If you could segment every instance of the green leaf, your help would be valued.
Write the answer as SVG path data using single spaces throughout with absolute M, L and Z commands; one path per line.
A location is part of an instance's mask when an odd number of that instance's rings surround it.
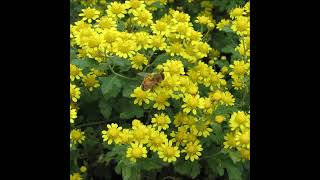
M 140 86 L 140 83 L 136 81 L 131 81 L 127 82 L 123 88 L 122 95 L 125 97 L 127 97 L 131 98 L 131 96 L 130 96 L 133 92 L 136 87 Z
M 182 175 L 186 175 L 191 177 L 193 178 L 197 177 L 200 173 L 200 165 L 198 161 L 190 162 L 192 161 L 179 160 L 181 161 L 177 161 L 174 168 L 176 172 L 177 172 Z
M 121 90 L 122 86 L 122 84 L 121 80 L 118 76 L 114 75 L 109 75 L 111 76 L 105 77 L 100 78 L 102 83 L 101 88 L 102 93 L 106 99 L 109 99 L 111 97 L 116 97 Z
M 96 61 L 92 59 L 75 59 L 71 61 L 71 64 L 73 64 L 83 69 L 86 68 L 95 68 L 99 66 L 99 63 Z
M 233 162 L 234 163 L 236 163 L 240 161 L 241 159 L 241 155 L 239 151 L 229 151 L 228 154 L 229 152 L 229 156 Z
M 162 168 L 161 163 L 161 161 L 159 162 L 156 161 L 156 159 L 148 158 L 146 159 L 144 159 L 139 162 L 139 166 L 142 167 L 140 168 L 147 171 L 158 170 Z
M 153 67 L 155 67 L 160 64 L 164 63 L 171 57 L 169 55 L 165 54 L 162 54 L 158 55 L 152 63 Z
M 208 160 L 208 165 L 213 174 L 218 174 L 216 175 L 223 176 L 224 174 L 224 168 L 222 167 L 221 160 L 217 158 L 213 157 L 209 159 Z
M 216 143 L 218 144 L 222 144 L 224 140 L 224 136 L 221 125 L 214 122 L 213 124 L 212 122 L 212 126 L 211 126 L 213 130 L 213 133 L 208 137 Z
M 120 118 L 123 119 L 130 119 L 135 117 L 138 118 L 143 117 L 144 113 L 143 109 L 137 105 L 132 104 L 128 104 L 125 109 L 123 113 L 122 111 L 120 114 Z
M 120 31 L 125 31 L 125 22 L 123 21 L 119 21 L 117 26 L 117 30 Z
M 229 180 L 242 180 L 242 175 L 239 167 L 238 167 L 234 164 L 233 163 L 230 159 L 229 161 L 222 161 L 222 165 L 226 168 L 228 174 Z
M 139 180 L 141 179 L 141 175 L 140 170 L 137 166 L 124 166 L 122 169 L 122 176 L 123 180 Z
M 104 118 L 108 119 L 110 116 L 112 111 L 112 107 L 111 106 L 105 99 L 101 99 L 99 103 L 99 106 L 101 114 L 105 117 Z
M 115 56 L 111 56 L 113 57 L 109 57 L 107 61 L 109 63 L 111 64 L 109 65 L 113 65 L 119 67 L 120 72 L 124 72 L 130 70 L 131 66 L 131 62 L 127 59 L 122 58 Z

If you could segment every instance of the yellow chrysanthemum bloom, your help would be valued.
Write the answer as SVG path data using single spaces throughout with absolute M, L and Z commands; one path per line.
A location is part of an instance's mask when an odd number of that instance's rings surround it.
M 239 90 L 243 89 L 245 87 L 245 83 L 243 78 L 235 78 L 237 79 L 232 79 L 232 87 L 234 87 L 234 89 Z
M 202 37 L 203 36 L 201 32 L 195 31 L 194 29 L 190 29 L 187 34 L 187 38 L 191 40 L 189 41 L 201 41 Z
M 196 122 L 195 125 L 192 126 L 192 130 L 197 136 L 201 136 L 205 137 L 209 136 L 212 131 L 213 131 L 212 128 L 208 127 L 210 124 L 210 122 L 208 121 L 200 120 Z
M 114 142 L 117 144 L 120 143 L 121 139 L 120 136 L 122 128 L 123 127 L 118 127 L 118 124 L 114 123 L 110 124 L 112 125 L 108 124 L 107 126 L 108 130 L 107 131 L 105 130 L 102 131 L 102 135 L 103 141 L 107 141 L 108 144 L 112 144 L 110 143 Z
M 235 7 L 237 8 L 233 8 L 230 12 L 229 14 L 230 14 L 231 19 L 234 19 L 241 16 L 245 14 L 245 12 L 243 8 Z
M 128 0 L 124 2 L 126 3 L 124 4 L 126 4 L 128 8 L 130 8 L 128 11 L 128 13 L 132 13 L 134 10 L 142 8 L 140 9 L 143 9 L 147 6 L 144 4 L 144 1 L 138 0 Z
M 208 43 L 195 41 L 192 43 L 195 47 L 194 46 L 195 50 L 198 60 L 199 59 L 200 59 L 204 57 L 207 57 L 207 55 L 212 48 L 210 47 Z
M 178 113 L 174 116 L 174 122 L 173 122 L 175 126 L 176 127 L 177 127 L 187 124 L 188 120 L 188 115 L 186 113 L 180 112 Z
M 184 22 L 189 22 L 190 20 L 190 16 L 187 14 L 182 12 L 176 11 L 172 11 L 172 18 L 173 16 L 172 21 L 173 23 Z
M 168 36 L 170 34 L 171 30 L 169 24 L 167 22 L 159 20 L 157 20 L 156 23 L 152 24 L 151 27 L 153 33 L 159 35 L 164 36 Z
M 211 18 L 204 15 L 200 16 L 199 15 L 195 21 L 197 23 L 201 25 L 204 25 L 208 27 L 208 28 L 212 28 L 214 27 L 214 23 L 212 22 Z
M 181 39 L 187 39 L 188 35 L 187 37 L 189 30 L 190 32 L 191 26 L 189 23 L 184 23 L 180 22 L 176 24 L 172 27 L 172 32 L 176 33 L 175 34 L 175 37 Z
M 80 97 L 81 91 L 80 93 L 80 88 L 73 84 L 70 84 L 70 98 L 73 102 L 77 102 Z
M 130 58 L 131 62 L 132 68 L 136 69 L 141 70 L 143 69 L 143 65 L 147 65 L 148 64 L 148 60 L 147 59 L 143 54 L 137 53 L 136 55 Z
M 152 15 L 149 11 L 145 9 L 140 8 L 138 9 L 133 11 L 134 18 L 133 19 L 136 24 L 142 27 L 148 26 L 152 24 L 153 23 L 152 19 Z
M 203 109 L 206 114 L 211 114 L 213 111 L 215 107 L 213 103 L 211 98 L 203 98 Z
M 83 179 L 80 174 L 81 173 L 72 173 L 74 174 L 70 174 L 70 180 L 82 180 Z
M 126 13 L 127 13 L 127 10 L 126 9 L 128 8 L 126 4 L 122 4 L 118 2 L 111 2 L 111 4 L 107 6 L 107 10 L 106 10 L 109 17 L 111 17 L 115 19 L 120 18 L 118 19 L 124 18 Z
M 240 151 L 241 157 L 245 160 L 250 160 L 250 150 L 248 149 L 240 149 Z
M 93 88 L 97 88 L 100 87 L 99 81 L 96 78 L 98 77 L 94 74 L 88 74 L 82 78 L 82 80 L 85 86 L 86 87 L 90 90 L 88 91 L 93 91 Z
M 151 44 L 151 35 L 150 37 L 149 33 L 145 32 L 138 32 L 133 35 L 133 40 L 135 41 L 136 45 L 136 50 L 145 49 L 147 49 L 151 47 L 150 42 Z
M 166 134 L 163 132 L 153 130 L 152 132 L 151 130 L 148 146 L 150 149 L 151 150 L 155 152 L 158 151 L 158 150 L 161 146 L 163 144 L 167 141 L 168 141 Z
M 250 115 L 245 113 L 244 111 L 239 111 L 237 112 L 233 112 L 233 115 L 232 113 L 229 123 L 230 121 L 230 126 L 232 131 L 240 129 L 242 130 L 248 128 L 250 128 Z
M 249 1 L 245 4 L 244 8 L 248 15 L 249 12 L 250 14 L 250 1 Z
M 237 131 L 235 134 L 235 139 L 237 147 L 238 148 L 243 148 L 250 149 L 250 130 L 245 130 L 243 131 Z
M 223 122 L 223 120 L 224 122 L 226 118 L 224 117 L 226 116 L 221 115 L 217 115 L 215 118 L 215 122 L 219 123 L 219 124 Z
M 222 98 L 223 94 L 224 93 L 219 90 L 216 90 L 216 91 L 209 93 L 209 97 L 214 101 L 220 101 Z
M 191 131 L 187 133 L 187 141 L 185 142 L 191 143 L 189 142 L 194 142 L 198 141 L 197 136 L 195 133 L 196 132 Z
M 70 139 L 73 144 L 78 144 L 76 143 L 82 144 L 82 140 L 83 142 L 85 138 L 84 132 L 83 132 L 79 129 L 73 129 L 70 133 Z
M 242 76 L 248 73 L 250 67 L 250 63 L 246 63 L 243 61 L 234 61 L 232 65 L 230 65 L 230 69 L 231 68 L 234 70 L 228 74 L 231 75 L 233 79 L 240 77 L 238 76 Z
M 79 79 L 83 76 L 82 69 L 76 66 L 77 65 L 70 64 L 70 77 L 71 81 L 74 81 L 75 79 Z
M 84 173 L 87 172 L 87 167 L 85 166 L 81 166 L 80 168 L 80 172 Z
M 152 101 L 154 98 L 152 93 L 150 93 L 150 90 L 145 91 L 144 92 L 140 86 L 136 88 L 135 88 L 133 92 L 130 96 L 135 98 L 134 103 L 135 104 L 139 104 L 137 105 L 142 106 L 142 102 L 143 103 L 149 104 L 151 99 Z
M 169 60 L 165 63 L 161 65 L 163 65 L 163 68 L 164 72 L 168 72 L 171 75 L 178 75 L 183 74 L 181 75 L 185 74 L 184 69 L 184 67 L 181 61 L 177 60 Z
M 107 30 L 105 29 L 112 30 L 116 30 L 117 28 L 117 24 L 115 20 L 107 16 L 104 16 L 99 19 L 95 21 L 97 22 L 96 26 L 100 31 L 103 30 Z
M 217 29 L 221 30 L 220 31 L 225 27 L 227 27 L 231 25 L 231 21 L 230 20 L 222 19 L 217 25 Z
M 83 16 L 83 19 L 81 20 L 86 21 L 87 19 L 88 23 L 89 23 L 93 22 L 91 21 L 97 19 L 99 16 L 100 12 L 97 10 L 93 8 L 87 7 L 89 8 L 83 9 L 82 8 L 82 13 L 79 14 L 79 16 Z
M 177 157 L 180 157 L 180 151 L 177 146 L 173 146 L 172 143 L 172 141 L 167 141 L 163 144 L 162 144 L 158 151 L 159 158 L 160 158 L 165 162 L 172 163 L 170 162 L 175 162 L 177 159 Z
M 77 110 L 72 108 L 70 105 L 70 123 L 74 123 L 74 121 L 77 117 Z
M 167 130 L 165 129 L 169 128 L 169 123 L 170 125 L 171 121 L 168 115 L 167 115 L 163 113 L 159 114 L 155 114 L 151 121 L 153 123 L 153 127 L 157 128 L 159 130 L 164 129 L 162 130 Z
M 137 143 L 132 143 L 130 147 L 127 149 L 126 156 L 128 158 L 133 162 L 136 162 L 136 160 L 142 158 L 146 158 L 147 156 L 147 151 L 146 147 L 143 147 L 143 144 L 140 144 L 136 142 Z
M 118 38 L 113 44 L 112 42 L 113 50 L 113 51 L 117 56 L 125 58 L 131 57 L 136 53 L 135 49 L 137 48 L 135 41 L 131 40 L 125 40 Z
M 221 103 L 227 106 L 233 106 L 235 101 L 235 99 L 231 93 L 229 92 L 224 92 L 222 95 L 221 99 Z
M 184 127 L 178 127 L 178 128 L 177 132 L 173 131 L 170 134 L 171 138 L 172 137 L 171 141 L 172 139 L 172 142 L 175 142 L 176 146 L 180 146 L 178 145 L 184 146 L 187 141 L 187 129 Z
M 191 159 L 189 160 L 191 161 L 198 160 L 201 155 L 201 152 L 203 149 L 201 144 L 200 141 L 196 140 L 198 141 L 188 143 L 185 148 L 180 152 L 186 152 L 185 160 Z
M 188 113 L 191 111 L 193 114 L 197 114 L 197 108 L 203 108 L 203 103 L 198 94 L 197 95 L 185 94 L 185 97 L 183 99 L 184 103 L 181 107 L 183 108 L 183 112 Z
M 165 43 L 166 39 L 160 35 L 154 35 L 156 36 L 151 36 L 150 40 L 151 38 L 151 40 L 150 44 L 152 48 L 153 51 L 160 50 L 164 50 L 167 46 L 166 41 Z
M 241 36 L 244 35 L 248 35 L 250 32 L 250 21 L 248 17 L 241 16 L 239 17 L 232 22 L 232 26 L 231 27 L 233 31 L 237 33 L 237 34 Z
M 124 129 L 120 132 L 119 137 L 120 135 L 120 143 L 123 144 L 128 144 L 132 142 L 133 138 L 132 132 L 128 129 Z
M 169 46 L 165 47 L 167 48 L 165 49 L 168 54 L 170 54 L 170 56 L 181 55 L 184 53 L 184 49 L 182 44 L 178 42 L 173 42 L 175 43 L 171 43 Z
M 164 110 L 166 106 L 170 106 L 170 102 L 169 104 L 168 100 L 170 96 L 170 94 L 165 89 L 157 88 L 156 88 L 154 93 L 153 94 L 153 99 L 155 102 L 153 106 L 153 108 L 155 108 L 159 110 Z
M 148 127 L 142 124 L 141 125 L 135 126 L 136 127 L 132 130 L 133 140 L 135 142 L 137 142 L 141 144 L 147 144 L 149 141 L 149 135 L 150 133 Z
M 233 133 L 228 133 L 224 136 L 224 140 L 225 140 L 223 144 L 224 144 L 224 148 L 227 149 L 235 148 L 236 146 L 236 142 L 235 137 Z
M 105 75 L 106 75 L 106 73 L 102 71 L 98 70 L 94 68 L 91 68 L 90 70 L 90 74 L 93 74 L 97 76 L 98 77 Z

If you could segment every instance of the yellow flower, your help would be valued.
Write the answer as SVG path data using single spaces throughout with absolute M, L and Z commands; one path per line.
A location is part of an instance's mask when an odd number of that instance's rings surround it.
M 231 27 L 233 31 L 237 33 L 237 34 L 241 36 L 244 35 L 248 35 L 250 32 L 250 21 L 248 17 L 241 16 L 239 17 L 233 21 L 232 25 Z
M 116 19 L 119 18 L 119 19 L 124 18 L 126 13 L 127 13 L 127 10 L 126 9 L 128 8 L 126 4 L 122 4 L 117 2 L 111 2 L 111 4 L 107 6 L 107 11 L 106 9 L 108 16 L 109 16 Z
M 96 25 L 96 27 L 102 30 L 107 30 L 105 29 L 111 30 L 115 30 L 117 29 L 117 25 L 115 20 L 107 16 L 104 16 L 99 19 L 95 21 L 98 23 Z
M 120 132 L 119 137 L 120 135 L 120 143 L 125 144 L 131 143 L 133 138 L 132 132 L 128 129 L 124 129 Z
M 117 145 L 121 140 L 120 136 L 122 128 L 123 127 L 118 127 L 118 124 L 114 123 L 110 124 L 112 125 L 108 124 L 107 126 L 108 130 L 107 131 L 105 130 L 102 131 L 102 135 L 103 141 L 107 141 L 108 144 L 112 144 L 110 143 L 115 142 Z
M 136 88 L 135 88 L 133 92 L 130 96 L 133 97 L 135 97 L 134 104 L 139 104 L 137 105 L 141 106 L 143 102 L 147 104 L 148 104 L 151 102 L 149 101 L 154 99 L 151 93 L 150 94 L 150 90 L 145 91 L 144 92 L 140 86 Z
M 214 109 L 214 105 L 211 98 L 203 98 L 203 109 L 206 114 L 210 114 L 212 113 Z
M 222 95 L 221 99 L 221 103 L 227 106 L 233 106 L 235 101 L 234 97 L 233 96 L 230 92 L 224 92 Z
M 243 131 L 237 131 L 235 134 L 235 139 L 237 147 L 241 149 L 242 148 L 250 149 L 250 130 L 245 130 Z
M 93 74 L 97 76 L 98 77 L 105 75 L 106 75 L 106 73 L 102 71 L 96 70 L 98 69 L 91 68 L 90 70 L 90 74 Z
M 198 160 L 201 155 L 201 151 L 203 150 L 202 145 L 201 146 L 200 141 L 196 140 L 198 141 L 188 143 L 185 148 L 180 152 L 186 152 L 185 160 L 186 160 L 190 159 L 193 163 L 194 160 Z
M 148 147 L 150 147 L 150 151 L 151 150 L 155 152 L 159 150 L 158 149 L 162 146 L 161 145 L 167 141 L 168 141 L 166 134 L 164 134 L 164 132 L 157 131 L 153 130 L 154 131 L 151 131 L 149 140 Z
M 241 157 L 245 160 L 250 160 L 250 150 L 248 149 L 240 149 L 240 151 Z
M 85 138 L 84 132 L 83 132 L 79 129 L 73 129 L 70 133 L 70 139 L 72 143 L 77 144 L 77 143 L 82 144 L 82 140 L 83 142 Z
M 79 16 L 83 16 L 83 19 L 81 20 L 86 21 L 87 19 L 88 23 L 89 23 L 93 22 L 91 21 L 97 19 L 99 16 L 100 12 L 97 10 L 93 8 L 87 7 L 89 8 L 83 9 L 82 8 L 82 13 L 79 14 Z
M 70 105 L 70 123 L 74 123 L 74 121 L 77 117 L 77 110 L 72 108 L 71 107 Z
M 171 55 L 171 56 L 180 55 L 184 53 L 184 49 L 182 44 L 178 42 L 174 42 L 176 43 L 171 43 L 170 46 L 169 46 L 165 49 L 167 53 Z
M 145 125 L 141 124 L 137 126 L 136 125 L 132 132 L 133 137 L 133 141 L 136 142 L 140 143 L 141 144 L 147 144 L 149 141 L 149 133 L 150 133 L 148 128 Z
M 225 121 L 225 117 L 222 115 L 218 115 L 215 117 L 215 121 L 218 123 L 223 123 L 221 122 Z
M 221 30 L 220 31 L 225 27 L 227 27 L 231 25 L 231 21 L 230 20 L 222 19 L 217 25 L 217 29 Z
M 125 2 L 125 3 L 130 10 L 127 12 L 132 13 L 134 10 L 139 9 L 145 8 L 145 6 L 146 6 L 143 1 L 137 0 L 128 0 L 126 1 Z
M 81 166 L 80 168 L 80 172 L 85 173 L 87 170 L 86 166 Z
M 80 88 L 75 85 L 71 84 L 70 85 L 70 97 L 73 102 L 77 102 L 77 101 L 80 97 L 81 91 L 80 93 Z
M 184 23 L 180 22 L 176 24 L 172 27 L 172 31 L 175 32 L 175 37 L 181 39 L 186 39 L 187 37 L 187 35 L 190 29 L 191 29 L 190 26 L 192 26 L 187 23 Z
M 134 34 L 133 39 L 135 41 L 136 45 L 136 50 L 145 49 L 147 49 L 151 47 L 151 44 L 150 46 L 151 40 L 150 35 L 146 32 L 138 32 Z
M 130 147 L 127 150 L 126 156 L 128 159 L 129 157 L 131 161 L 136 162 L 136 160 L 142 158 L 146 158 L 147 156 L 147 151 L 146 147 L 143 147 L 143 145 L 136 142 L 137 143 L 132 143 Z
M 225 142 L 222 144 L 224 144 L 224 148 L 227 149 L 235 148 L 236 147 L 236 143 L 234 134 L 232 133 L 227 133 L 224 137 Z
M 239 127 L 242 130 L 248 128 L 250 128 L 250 115 L 245 113 L 244 111 L 237 111 L 239 112 L 235 112 L 232 114 L 229 123 L 230 121 L 230 126 L 232 131 L 237 130 L 238 130 Z
M 228 74 L 231 75 L 234 79 L 244 75 L 247 73 L 248 73 L 250 67 L 250 63 L 246 63 L 243 61 L 234 61 L 232 65 L 230 65 L 230 69 L 231 68 L 234 70 Z
M 72 173 L 74 174 L 70 174 L 70 180 L 82 180 L 83 179 L 80 174 L 81 173 Z
M 198 58 L 200 59 L 204 57 L 207 57 L 207 55 L 212 48 L 207 44 L 208 43 L 195 41 L 192 43 L 195 47 L 194 46 L 197 57 Z
M 239 90 L 243 89 L 245 86 L 245 84 L 243 78 L 235 78 L 237 79 L 232 79 L 232 87 L 234 87 L 234 89 Z
M 188 119 L 188 115 L 186 113 L 180 112 L 176 114 L 174 118 L 174 123 L 175 127 L 177 127 L 187 124 Z
M 172 14 L 172 18 L 173 16 L 172 20 L 174 23 L 183 22 L 189 22 L 190 20 L 190 16 L 188 14 L 181 12 L 177 11 L 173 11 Z
M 169 128 L 169 123 L 170 125 L 171 121 L 168 115 L 167 115 L 163 113 L 159 114 L 155 114 L 154 117 L 151 122 L 153 123 L 153 127 L 155 127 L 159 130 L 164 129 L 162 130 L 167 130 L 165 129 Z
M 159 158 L 160 158 L 165 162 L 171 163 L 176 161 L 177 157 L 180 157 L 180 151 L 177 146 L 173 146 L 172 143 L 172 141 L 167 141 L 163 144 L 162 144 L 158 151 Z
M 213 130 L 209 127 L 207 127 L 211 124 L 210 123 L 209 121 L 200 120 L 196 122 L 195 125 L 192 126 L 192 130 L 197 136 L 201 136 L 205 137 L 209 136 L 209 135 Z
M 184 67 L 181 61 L 177 60 L 168 60 L 167 62 L 163 64 L 163 68 L 164 72 L 167 72 L 171 74 L 169 75 L 176 75 L 185 74 L 184 69 Z
M 156 23 L 152 24 L 151 27 L 153 33 L 159 35 L 163 36 L 167 36 L 169 35 L 171 31 L 170 32 L 170 28 L 169 24 L 164 21 L 158 20 L 157 19 Z
M 184 146 L 187 140 L 187 129 L 184 127 L 178 127 L 178 128 L 177 132 L 173 131 L 170 134 L 171 137 L 174 137 L 171 139 L 173 143 L 174 141 L 177 146 L 181 145 Z
M 94 88 L 100 87 L 99 81 L 95 78 L 98 77 L 94 74 L 87 74 L 86 76 L 82 78 L 82 80 L 85 86 L 86 87 L 90 90 L 88 91 L 93 91 L 93 87 Z
M 83 70 L 75 65 L 71 64 L 70 65 L 70 77 L 71 81 L 74 81 L 75 79 L 79 79 L 83 76 L 82 71 Z
M 245 14 L 245 13 L 244 9 L 237 7 L 235 8 L 230 11 L 230 15 L 231 19 L 234 19 Z
M 113 51 L 117 56 L 125 58 L 132 57 L 135 53 L 136 55 L 135 48 L 136 50 L 136 45 L 135 41 L 131 40 L 124 40 L 119 38 L 118 40 L 112 43 L 113 49 Z
M 189 113 L 191 110 L 193 114 L 197 114 L 197 108 L 202 108 L 203 106 L 202 100 L 200 100 L 200 96 L 197 94 L 198 95 L 185 94 L 184 100 L 183 98 L 184 103 L 181 107 L 183 108 L 183 112 L 188 113 Z
M 136 69 L 141 70 L 143 69 L 143 65 L 147 65 L 148 64 L 148 60 L 147 59 L 143 54 L 137 53 L 136 55 L 130 58 L 131 62 L 132 68 Z
M 170 106 L 170 102 L 169 104 L 168 100 L 170 96 L 168 92 L 164 89 L 156 88 L 154 93 L 153 94 L 153 98 L 155 102 L 153 106 L 153 108 L 155 108 L 159 110 L 164 110 L 166 106 Z
M 153 50 L 153 51 L 160 50 L 164 50 L 167 46 L 166 41 L 165 43 L 165 38 L 160 35 L 154 35 L 156 36 L 151 36 L 151 40 L 150 44 Z
M 153 23 L 152 19 L 152 15 L 149 11 L 145 9 L 140 8 L 138 9 L 133 11 L 134 18 L 133 19 L 136 23 L 137 24 L 142 27 L 148 26 Z

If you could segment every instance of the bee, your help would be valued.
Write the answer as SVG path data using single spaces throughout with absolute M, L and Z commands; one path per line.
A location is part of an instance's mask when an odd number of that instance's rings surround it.
M 149 74 L 145 77 L 141 85 L 142 90 L 146 91 L 153 88 L 154 87 L 159 83 L 164 80 L 164 75 L 161 71 L 161 73 L 157 73 Z

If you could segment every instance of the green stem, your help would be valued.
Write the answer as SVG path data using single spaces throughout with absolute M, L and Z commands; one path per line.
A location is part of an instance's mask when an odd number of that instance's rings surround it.
M 112 73 L 120 77 L 130 80 L 137 80 L 134 78 L 130 78 L 120 74 L 116 73 L 110 65 L 109 63 L 108 66 Z
M 76 128 L 84 127 L 89 126 L 102 124 L 110 122 L 109 123 L 111 122 L 109 121 L 101 121 L 97 122 L 92 122 L 78 125 L 75 125 Z

